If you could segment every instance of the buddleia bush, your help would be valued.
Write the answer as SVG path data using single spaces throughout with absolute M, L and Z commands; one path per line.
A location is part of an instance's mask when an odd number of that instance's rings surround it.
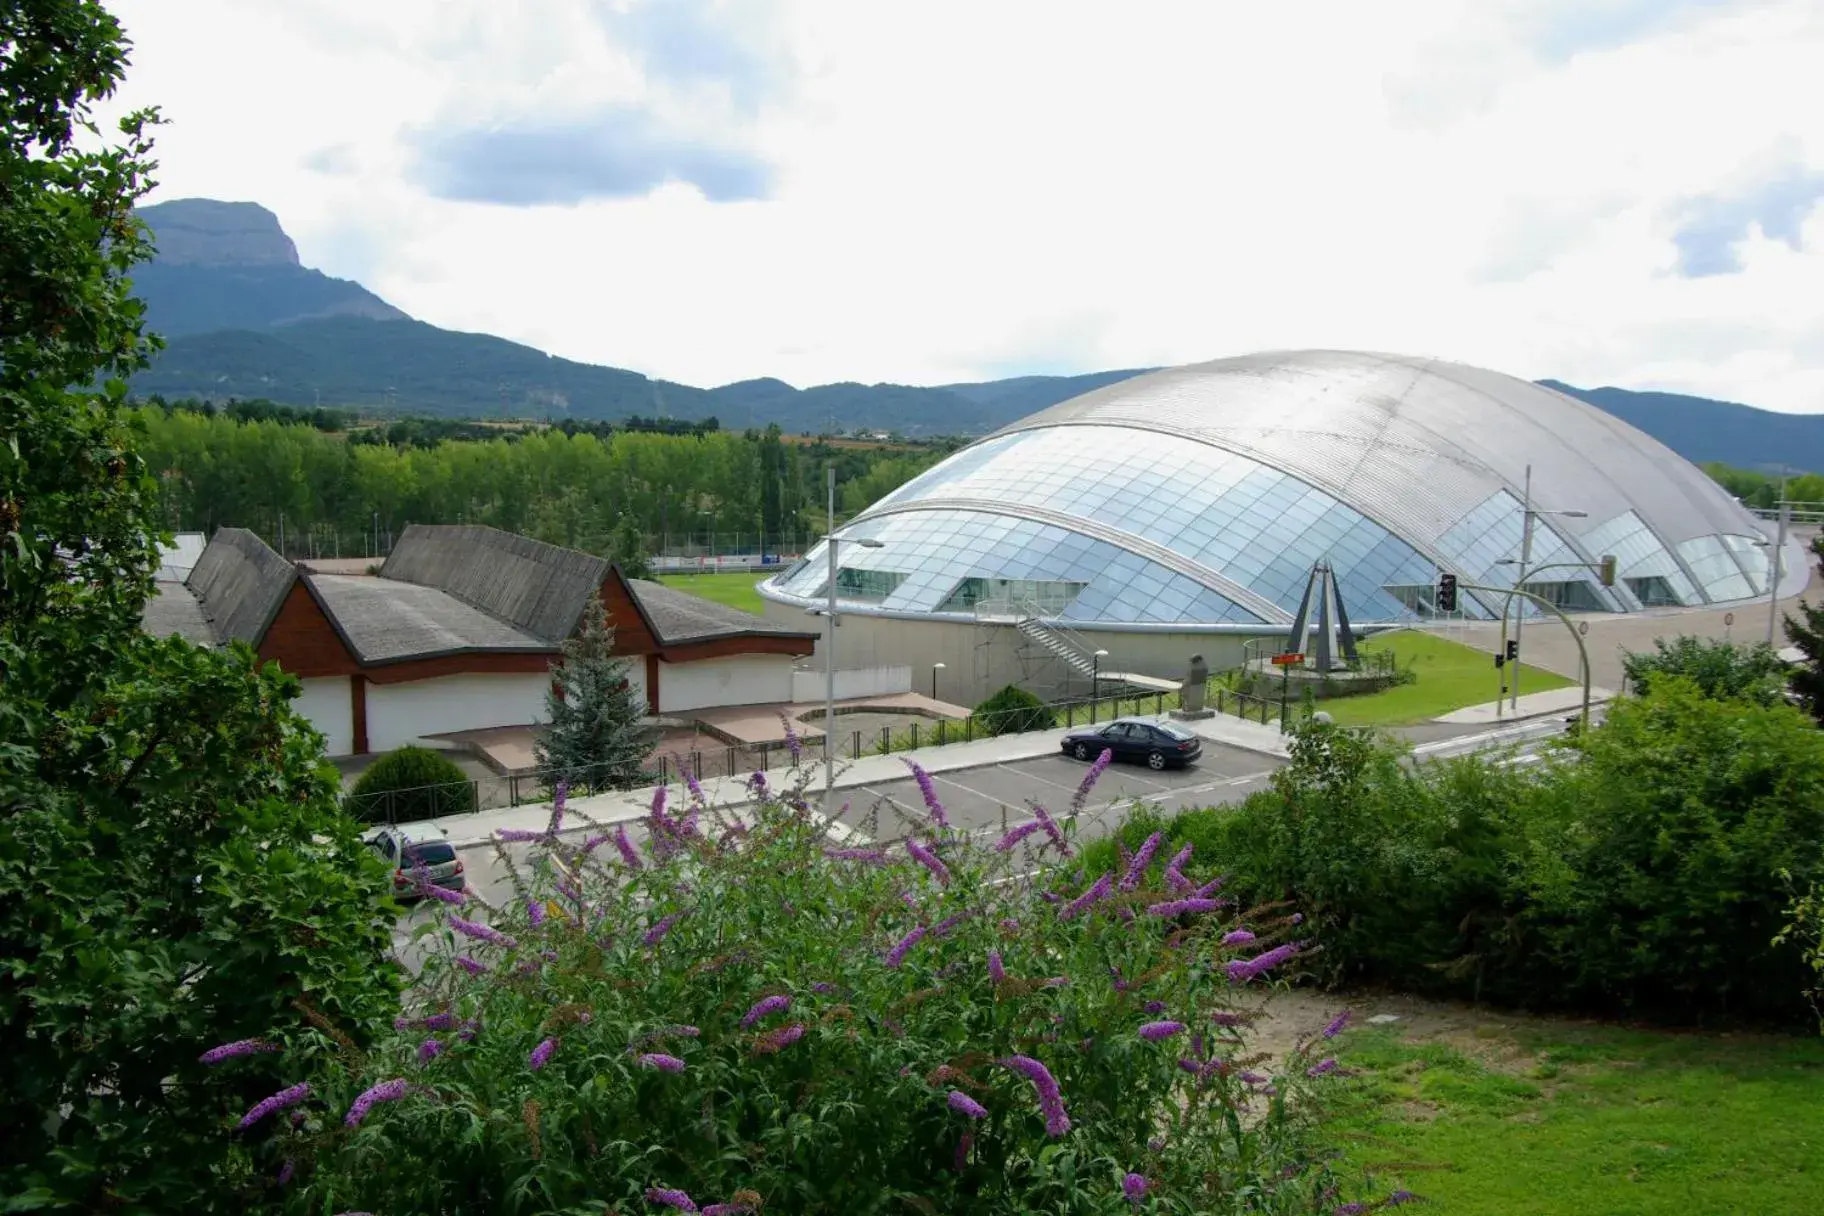
M 864 1213 L 1329 1213 L 1342 1201 L 1320 1131 L 1321 1101 L 1338 1080 L 1327 1047 L 1341 1020 L 1271 1062 L 1248 1046 L 1254 995 L 1311 950 L 1287 908 L 1236 909 L 1151 840 L 1107 872 L 1084 873 L 1067 832 L 1042 811 L 995 843 L 949 829 L 927 781 L 932 816 L 891 848 L 835 843 L 797 791 L 769 794 L 756 774 L 757 801 L 734 816 L 711 811 L 696 792 L 673 814 L 661 789 L 642 823 L 570 834 L 560 802 L 549 829 L 530 842 L 535 879 L 505 908 L 446 891 L 408 1011 L 391 1038 L 362 1053 L 321 1042 L 290 1086 L 250 1111 L 236 1135 L 251 1166 L 273 1181 L 255 1201 L 309 1213 L 689 1212 Z

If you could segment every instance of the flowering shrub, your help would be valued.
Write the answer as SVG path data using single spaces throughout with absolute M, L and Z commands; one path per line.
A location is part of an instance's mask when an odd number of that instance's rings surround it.
M 241 1150 L 274 1182 L 271 1197 L 296 1211 L 376 1213 L 562 1211 L 1050 1213 L 1329 1212 L 1338 1203 L 1313 1104 L 1336 1068 L 1306 1044 L 1270 1065 L 1247 1048 L 1249 1019 L 1233 998 L 1302 950 L 1285 909 L 1243 914 L 1181 878 L 1182 857 L 1133 856 L 1122 872 L 1092 875 L 1059 860 L 1056 824 L 1004 849 L 937 826 L 941 807 L 915 836 L 892 848 L 836 847 L 794 791 L 728 817 L 693 801 L 674 817 L 657 797 L 638 846 L 622 831 L 627 852 L 544 837 L 552 889 L 525 889 L 509 908 L 450 907 L 395 1036 L 365 1052 L 327 1051 L 241 1135 Z

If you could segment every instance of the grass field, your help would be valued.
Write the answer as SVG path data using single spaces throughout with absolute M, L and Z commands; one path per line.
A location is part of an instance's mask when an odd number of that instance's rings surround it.
M 1433 1202 L 1419 1209 L 1457 1216 L 1690 1216 L 1824 1212 L 1824 1042 L 1820 1039 L 1654 1033 L 1571 1024 L 1540 1023 L 1523 1029 L 1493 1031 L 1481 1026 L 1448 1040 L 1407 1042 L 1396 1028 L 1353 1030 L 1342 1041 L 1341 1062 L 1359 1073 L 1364 1110 L 1345 1121 L 1350 1169 L 1369 1171 L 1371 1196 L 1403 1187 Z
M 1354 726 L 1394 726 L 1424 721 L 1452 711 L 1495 700 L 1498 681 L 1490 653 L 1425 633 L 1400 631 L 1377 636 L 1361 644 L 1364 652 L 1394 651 L 1399 667 L 1415 671 L 1416 681 L 1369 695 L 1328 700 L 1320 704 L 1339 724 Z M 1530 693 L 1565 687 L 1572 682 L 1562 676 L 1523 664 L 1522 692 Z
M 736 572 L 677 575 L 666 575 L 659 580 L 664 584 L 709 600 L 757 614 L 762 613 L 763 603 L 754 586 L 766 576 L 758 573 Z

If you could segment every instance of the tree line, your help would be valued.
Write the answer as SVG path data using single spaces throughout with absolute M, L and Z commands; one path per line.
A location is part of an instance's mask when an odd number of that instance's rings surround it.
M 295 554 L 361 556 L 379 550 L 408 523 L 477 523 L 597 553 L 620 552 L 632 535 L 648 552 L 704 548 L 776 551 L 821 534 L 825 526 L 825 468 L 836 468 L 840 514 L 850 516 L 943 458 L 960 440 L 895 449 L 839 448 L 820 440 L 790 443 L 777 427 L 733 433 L 694 423 L 687 433 L 642 429 L 536 426 L 450 436 L 435 420 L 408 420 L 350 433 L 322 428 L 313 410 L 263 416 L 258 407 L 207 411 L 151 402 L 132 413 L 148 468 L 157 478 L 162 523 L 174 530 L 211 532 L 219 526 L 244 526 Z

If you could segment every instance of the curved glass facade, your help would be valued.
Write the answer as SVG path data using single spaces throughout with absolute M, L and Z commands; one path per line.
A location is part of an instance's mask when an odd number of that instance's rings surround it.
M 844 531 L 883 545 L 843 549 L 837 596 L 859 608 L 978 617 L 1002 604 L 1051 619 L 1112 624 L 1288 625 L 1317 562 L 1329 562 L 1352 620 L 1389 623 L 1430 614 L 1437 575 L 1450 570 L 1466 585 L 1513 586 L 1526 516 L 1513 471 L 1530 478 L 1536 507 L 1527 588 L 1565 606 L 1615 611 L 1746 598 L 1764 591 L 1767 563 L 1748 516 L 1696 470 L 1605 414 L 1521 381 L 1451 365 L 1329 351 L 1234 359 L 1139 377 L 1062 404 L 962 450 L 879 501 Z M 804 602 L 827 595 L 827 556 L 820 545 L 799 565 L 763 585 L 769 595 Z M 1502 607 L 1497 594 L 1464 593 L 1458 603 L 1469 615 L 1494 616 Z M 1618 586 L 1602 588 L 1592 567 L 1610 552 L 1618 558 Z

